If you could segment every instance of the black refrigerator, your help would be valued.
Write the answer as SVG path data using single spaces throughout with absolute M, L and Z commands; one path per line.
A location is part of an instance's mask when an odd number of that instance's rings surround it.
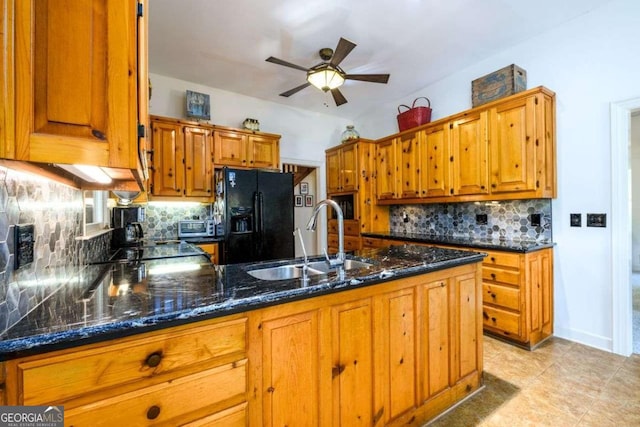
M 223 193 L 225 210 L 223 256 L 222 263 L 228 264 L 289 258 L 294 258 L 293 174 L 282 173 L 254 170 L 246 170 L 223 168 Z

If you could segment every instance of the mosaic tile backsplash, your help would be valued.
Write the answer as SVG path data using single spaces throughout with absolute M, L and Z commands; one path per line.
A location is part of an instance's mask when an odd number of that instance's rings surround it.
M 477 237 L 494 239 L 547 241 L 552 241 L 551 212 L 551 199 L 536 199 L 534 200 L 520 200 L 493 202 L 476 202 L 443 204 L 397 205 L 390 207 L 390 231 L 400 233 L 404 232 L 457 237 Z M 540 214 L 540 226 L 532 225 L 532 214 Z M 487 215 L 487 225 L 478 224 L 477 215 Z
M 83 203 L 81 191 L 37 176 L 20 172 L 0 166 L 0 335 L 46 298 L 62 284 L 75 274 L 85 254 L 92 254 L 91 243 L 75 240 L 82 232 Z M 14 269 L 14 233 L 16 224 L 35 224 L 34 261 L 17 270 Z M 108 239 L 108 235 L 102 239 Z
M 156 240 L 173 240 L 178 239 L 177 230 L 177 221 L 189 219 L 205 219 L 211 217 L 211 205 L 199 204 L 192 204 L 164 203 L 158 204 L 150 203 L 146 206 L 145 213 L 145 221 L 142 226 L 145 239 Z

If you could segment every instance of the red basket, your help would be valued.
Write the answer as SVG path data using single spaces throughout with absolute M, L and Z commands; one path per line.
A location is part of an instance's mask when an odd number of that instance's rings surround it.
M 411 107 L 403 104 L 398 106 L 398 113 L 397 119 L 399 128 L 399 132 L 422 125 L 430 122 L 432 109 L 430 107 L 430 102 L 428 98 L 424 97 L 417 97 L 414 101 Z M 429 106 L 420 106 L 416 107 L 415 104 L 418 99 L 425 99 Z M 404 107 L 408 110 L 401 112 L 400 107 Z

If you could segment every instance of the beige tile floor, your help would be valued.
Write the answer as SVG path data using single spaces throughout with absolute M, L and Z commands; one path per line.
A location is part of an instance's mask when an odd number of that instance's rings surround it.
M 635 354 L 627 358 L 554 337 L 544 343 L 534 351 L 527 351 L 485 336 L 484 341 L 484 389 L 446 414 L 428 424 L 429 427 L 470 426 L 551 426 L 555 427 L 574 426 L 592 426 L 605 427 L 640 426 L 640 355 Z

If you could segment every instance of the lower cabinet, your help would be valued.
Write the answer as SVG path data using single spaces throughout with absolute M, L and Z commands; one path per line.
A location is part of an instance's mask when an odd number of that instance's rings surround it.
M 219 262 L 219 247 L 218 243 L 198 243 L 196 245 L 209 255 L 211 260 L 211 263 L 216 264 L 220 263 Z
M 249 317 L 249 365 L 253 368 L 249 380 L 249 425 L 344 426 L 376 426 L 426 422 L 478 388 L 481 384 L 482 366 L 481 269 L 478 263 L 283 305 L 252 312 Z
M 220 420 L 221 425 L 246 425 L 246 404 L 248 367 L 246 353 L 246 318 L 235 316 L 199 324 L 169 329 L 97 344 L 4 362 L 6 371 L 5 396 L 7 405 L 63 405 L 65 410 L 65 425 L 76 426 L 153 425 L 207 425 L 209 419 Z

